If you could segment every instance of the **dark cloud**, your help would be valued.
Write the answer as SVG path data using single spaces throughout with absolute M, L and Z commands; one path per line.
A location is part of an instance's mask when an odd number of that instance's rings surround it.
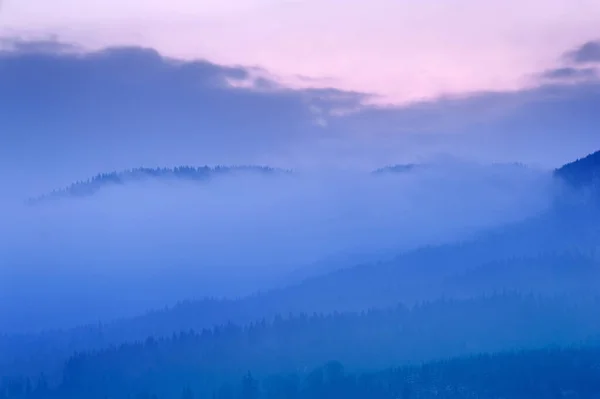
M 0 50 L 9 51 L 14 54 L 16 53 L 20 54 L 35 53 L 50 53 L 54 54 L 72 52 L 82 52 L 83 49 L 73 44 L 65 43 L 59 41 L 54 38 L 51 38 L 43 40 L 26 40 L 18 38 L 4 38 L 0 37 Z
M 365 96 L 358 93 L 346 93 L 335 89 L 313 90 L 289 90 L 269 81 L 268 76 L 253 80 L 253 84 L 239 87 L 234 82 L 251 80 L 255 71 L 249 68 L 217 65 L 206 61 L 184 62 L 163 57 L 154 50 L 139 48 L 113 48 L 91 53 L 58 51 L 64 46 L 54 43 L 17 43 L 0 53 L 0 108 L 3 114 L 1 120 L 3 133 L 0 139 L 0 158 L 8 165 L 23 165 L 19 170 L 28 169 L 29 175 L 38 175 L 51 165 L 53 172 L 79 170 L 80 174 L 67 179 L 80 178 L 98 171 L 133 167 L 187 164 L 198 165 L 221 163 L 255 163 L 289 150 L 297 143 L 323 133 L 317 119 L 338 107 L 359 104 Z
M 459 95 L 451 95 L 400 107 L 396 106 L 362 108 L 331 121 L 330 128 L 365 136 L 364 140 L 354 148 L 358 151 L 366 152 L 368 148 L 377 147 L 380 160 L 395 156 L 403 162 L 420 162 L 423 157 L 446 154 L 485 161 L 537 163 L 549 167 L 559 166 L 574 157 L 600 149 L 600 133 L 596 128 L 600 122 L 600 79 L 595 68 L 591 66 L 562 66 L 540 72 L 535 78 L 536 85 L 518 90 L 499 92 L 478 92 Z M 593 47 L 589 44 L 581 47 L 576 60 L 591 60 Z M 379 143 L 370 142 L 369 137 L 379 137 Z
M 543 78 L 550 79 L 564 80 L 579 79 L 596 79 L 598 76 L 597 72 L 595 68 L 583 68 L 563 67 L 545 71 L 542 75 Z
M 595 63 L 600 62 L 600 40 L 598 41 L 590 41 L 582 45 L 576 49 L 567 53 L 566 58 L 572 62 L 579 63 Z
M 600 148 L 600 133 L 597 128 L 600 123 L 600 82 L 595 80 L 576 83 L 562 84 L 554 83 L 512 92 L 475 93 L 468 96 L 449 97 L 402 107 L 370 108 L 333 120 L 330 128 L 354 133 L 365 138 L 354 147 L 357 152 L 365 153 L 371 150 L 382 162 L 394 157 L 404 162 L 422 162 L 423 158 L 444 154 L 487 162 L 522 162 L 554 167 Z M 377 143 L 369 138 L 378 137 Z

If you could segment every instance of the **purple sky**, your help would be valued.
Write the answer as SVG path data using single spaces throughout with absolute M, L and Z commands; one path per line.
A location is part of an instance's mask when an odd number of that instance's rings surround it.
M 596 0 L 514 0 L 492 1 L 470 0 L 256 0 L 87 0 L 4 0 L 0 14 L 0 36 L 39 38 L 54 34 L 58 40 L 77 43 L 92 48 L 121 44 L 150 46 L 169 56 L 206 59 L 217 63 L 261 66 L 287 84 L 295 86 L 334 86 L 339 88 L 382 94 L 384 101 L 403 102 L 449 94 L 456 94 L 488 90 L 516 90 L 536 84 L 535 76 L 539 71 L 555 67 L 559 52 L 600 36 L 600 2 Z

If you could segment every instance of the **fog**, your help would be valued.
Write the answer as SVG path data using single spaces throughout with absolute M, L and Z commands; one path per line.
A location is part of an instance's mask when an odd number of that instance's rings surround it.
M 299 272 L 308 275 L 361 262 L 385 259 L 411 248 L 466 239 L 479 232 L 538 214 L 549 208 L 555 188 L 549 172 L 516 165 L 486 165 L 449 160 L 431 163 L 403 173 L 374 173 L 352 170 L 297 170 L 292 173 L 263 175 L 250 172 L 234 172 L 202 182 L 167 179 L 153 179 L 106 186 L 91 196 L 79 198 L 61 198 L 32 205 L 3 198 L 2 205 L 5 222 L 0 227 L 0 330 L 11 332 L 63 327 L 130 316 L 182 300 L 209 297 L 237 297 L 280 285 Z

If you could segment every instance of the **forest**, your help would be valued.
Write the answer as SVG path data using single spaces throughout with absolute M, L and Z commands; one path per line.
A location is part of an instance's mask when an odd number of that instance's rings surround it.
M 148 181 L 149 179 L 193 181 L 197 182 L 210 180 L 211 178 L 238 173 L 253 173 L 262 175 L 279 174 L 286 174 L 291 172 L 289 171 L 263 166 L 217 166 L 213 167 L 205 166 L 201 167 L 183 166 L 172 168 L 138 168 L 117 172 L 101 173 L 86 180 L 73 183 L 66 187 L 54 190 L 50 193 L 37 197 L 29 199 L 26 203 L 33 204 L 38 204 L 52 199 L 70 197 L 83 197 L 90 196 L 107 187 L 114 185 L 121 185 L 127 183 Z
M 347 313 L 289 315 L 260 320 L 246 325 L 225 324 L 195 332 L 191 330 L 179 332 L 167 337 L 150 337 L 137 342 L 102 347 L 102 329 L 97 327 L 97 349 L 77 352 L 67 359 L 60 370 L 47 369 L 45 373 L 35 373 L 32 367 L 28 374 L 5 376 L 6 392 L 28 391 L 28 387 L 42 386 L 60 397 L 125 397 L 144 392 L 152 392 L 160 397 L 175 398 L 180 387 L 187 387 L 203 397 L 219 389 L 220 385 L 234 384 L 250 371 L 255 378 L 266 378 L 274 374 L 305 372 L 333 360 L 340 362 L 352 373 L 384 369 L 401 365 L 412 365 L 476 353 L 491 353 L 535 348 L 564 347 L 571 345 L 594 345 L 600 342 L 600 299 L 570 301 L 566 298 L 541 298 L 531 295 L 500 294 L 468 300 L 440 300 L 411 307 L 399 306 L 392 309 Z M 38 354 L 38 369 L 50 352 Z M 18 380 L 24 384 L 20 391 L 16 387 Z M 20 394 L 12 393 L 9 398 L 18 398 Z
M 224 383 L 215 388 L 215 381 L 212 375 L 198 373 L 192 370 L 173 370 L 171 374 L 179 376 L 178 381 L 171 379 L 168 384 L 155 382 L 142 387 L 121 382 L 108 375 L 103 378 L 105 388 L 100 392 L 66 377 L 64 383 L 52 390 L 43 377 L 33 382 L 29 379 L 5 381 L 0 390 L 0 398 L 36 399 L 41 398 L 120 398 L 153 399 L 163 397 L 177 399 L 209 398 L 214 399 L 315 399 L 338 398 L 412 399 L 439 398 L 457 399 L 470 398 L 510 399 L 533 398 L 555 399 L 560 398 L 597 398 L 600 391 L 600 349 L 596 346 L 578 346 L 561 349 L 555 348 L 513 351 L 493 354 L 483 354 L 368 372 L 348 371 L 341 362 L 331 361 L 319 367 L 312 369 L 273 374 L 261 378 L 248 371 L 237 381 Z M 145 376 L 149 381 L 158 374 L 150 370 Z

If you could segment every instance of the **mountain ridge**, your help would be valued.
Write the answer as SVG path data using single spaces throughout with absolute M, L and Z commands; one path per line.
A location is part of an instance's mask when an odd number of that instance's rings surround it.
M 214 178 L 232 175 L 238 173 L 251 173 L 264 176 L 287 175 L 298 173 L 295 169 L 273 167 L 266 165 L 238 165 L 196 166 L 182 165 L 173 167 L 140 167 L 116 171 L 99 173 L 85 180 L 79 180 L 61 188 L 55 189 L 48 193 L 26 199 L 27 204 L 37 204 L 48 200 L 62 198 L 79 198 L 92 196 L 107 187 L 127 184 L 125 183 L 148 181 L 152 179 L 195 182 L 206 182 Z M 433 164 L 409 163 L 398 163 L 371 170 L 368 174 L 373 176 L 398 175 L 430 169 Z M 493 166 L 511 166 L 528 167 L 520 163 L 510 163 L 504 164 L 494 163 Z
M 180 166 L 172 168 L 148 168 L 142 167 L 120 171 L 116 171 L 105 173 L 100 173 L 86 180 L 75 182 L 63 188 L 54 190 L 51 193 L 28 199 L 26 203 L 35 204 L 53 198 L 78 197 L 85 197 L 93 195 L 107 186 L 112 185 L 121 185 L 133 181 L 138 182 L 153 179 L 171 179 L 196 182 L 207 181 L 215 177 L 237 173 L 276 174 L 288 174 L 292 171 L 264 166 L 245 165 L 235 166 L 217 166 L 211 167 L 207 165 L 201 167 L 185 166 Z
M 554 174 L 565 181 L 572 186 L 579 188 L 592 185 L 597 185 L 600 180 L 600 150 L 566 164 L 555 170 Z

